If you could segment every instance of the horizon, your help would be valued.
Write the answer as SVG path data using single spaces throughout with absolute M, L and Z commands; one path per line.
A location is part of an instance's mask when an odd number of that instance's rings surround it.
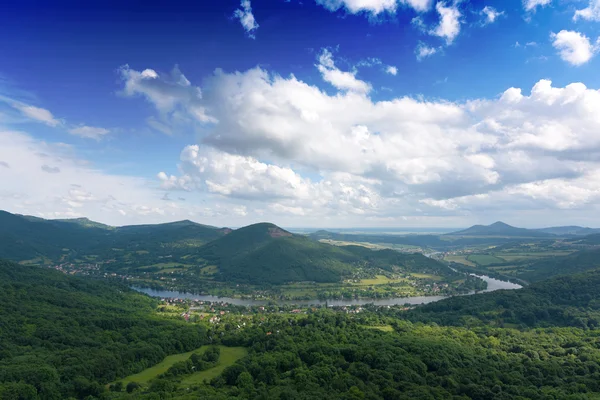
M 552 225 L 536 226 L 532 227 L 516 225 L 502 221 L 496 221 L 488 223 L 480 223 L 469 226 L 459 226 L 437 227 L 433 226 L 429 227 L 419 226 L 388 226 L 384 227 L 370 226 L 350 226 L 346 227 L 332 226 L 287 226 L 278 224 L 271 221 L 263 220 L 258 220 L 245 225 L 234 226 L 222 225 L 214 225 L 206 224 L 201 221 L 196 221 L 192 219 L 174 220 L 156 223 L 144 224 L 116 225 L 106 224 L 101 221 L 82 216 L 83 217 L 65 218 L 43 218 L 50 221 L 63 221 L 84 219 L 92 222 L 106 225 L 117 228 L 119 227 L 141 225 L 153 225 L 183 222 L 190 222 L 202 225 L 212 226 L 219 228 L 239 229 L 247 226 L 264 223 L 270 223 L 287 230 L 312 231 L 324 230 L 339 231 L 344 231 L 348 233 L 356 232 L 375 231 L 384 231 L 378 233 L 386 233 L 385 231 L 399 233 L 446 233 L 464 230 L 476 226 L 490 226 L 498 223 L 505 224 L 511 227 L 529 229 L 531 230 L 564 227 L 577 227 L 591 229 L 599 229 L 592 226 L 585 226 L 569 224 L 567 225 Z M 25 217 L 36 217 L 32 215 L 13 213 L 13 214 Z M 5 210 L 0 210 L 6 212 L 11 213 Z
M 67 0 L 46 4 L 17 3 L 0 14 L 0 106 L 0 208 L 16 213 L 56 219 L 84 217 L 114 226 L 157 223 L 189 219 L 208 225 L 244 226 L 261 219 L 282 226 L 356 228 L 457 228 L 501 220 L 520 227 L 561 226 L 600 226 L 600 136 L 599 32 L 600 10 L 596 0 L 560 2 L 554 0 L 466 1 L 420 0 L 312 0 L 308 1 L 258 0 L 202 2 L 147 3 L 143 6 L 95 0 L 77 5 Z

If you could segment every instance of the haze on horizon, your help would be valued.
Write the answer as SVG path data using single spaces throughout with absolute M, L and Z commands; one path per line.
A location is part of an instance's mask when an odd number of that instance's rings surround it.
M 53 4 L 16 4 L 0 16 L 0 209 L 45 218 L 87 217 L 110 226 L 188 220 L 216 226 L 242 226 L 262 221 L 298 228 L 460 228 L 499 221 L 525 228 L 576 225 L 599 228 L 600 172 L 600 77 L 598 70 L 600 3 L 596 0 L 563 3 L 556 0 L 466 1 L 391 0 L 226 1 L 212 2 L 172 2 L 168 6 L 149 3 L 142 11 L 120 3 L 93 1 L 76 8 L 64 1 Z

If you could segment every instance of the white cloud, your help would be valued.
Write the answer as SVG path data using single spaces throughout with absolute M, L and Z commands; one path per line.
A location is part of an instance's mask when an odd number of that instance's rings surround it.
M 419 12 L 423 12 L 428 11 L 431 7 L 433 0 L 400 0 L 401 3 L 407 5 L 411 7 L 415 10 Z
M 336 11 L 344 7 L 349 13 L 354 14 L 365 12 L 373 15 L 377 15 L 383 12 L 395 13 L 397 6 L 397 0 L 316 0 L 316 3 L 321 5 L 331 11 Z M 417 0 L 410 0 L 410 2 L 420 2 Z
M 69 129 L 69 133 L 80 137 L 96 139 L 97 140 L 108 134 L 110 131 L 104 128 L 81 125 L 74 128 Z
M 588 37 L 578 32 L 563 30 L 559 32 L 551 34 L 552 44 L 554 48 L 558 50 L 561 59 L 575 66 L 579 66 L 585 64 L 594 56 L 598 49 L 598 45 L 592 45 Z
M 170 74 L 161 74 L 151 69 L 147 69 L 141 72 L 131 69 L 127 64 L 119 68 L 119 73 L 124 85 L 121 94 L 128 97 L 141 96 L 156 107 L 160 114 L 161 121 L 154 119 L 147 121 L 152 127 L 164 133 L 171 133 L 171 127 L 184 119 L 203 124 L 217 122 L 214 118 L 207 114 L 202 102 L 202 92 L 199 87 L 192 86 L 188 79 L 183 75 L 176 65 Z
M 437 53 L 438 50 L 423 43 L 419 43 L 419 44 L 416 49 L 416 52 L 417 60 L 420 61 Z
M 550 4 L 553 0 L 523 0 L 523 5 L 525 10 L 529 12 L 530 11 L 535 11 L 535 9 L 539 6 L 543 7 Z
M 397 67 L 393 66 L 387 66 L 386 69 L 386 73 L 396 76 L 398 72 L 398 71 Z
M 482 24 L 485 25 L 494 23 L 498 18 L 506 14 L 505 13 L 504 11 L 499 11 L 493 7 L 489 6 L 485 6 L 482 10 L 481 13 L 485 18 Z
M 183 206 L 177 202 L 160 200 L 164 193 L 156 188 L 154 183 L 141 178 L 121 175 L 113 175 L 91 167 L 88 162 L 77 157 L 72 148 L 59 143 L 50 143 L 38 140 L 25 133 L 13 131 L 0 127 L 0 165 L 8 167 L 0 167 L 0 202 L 2 209 L 12 212 L 48 218 L 63 218 L 86 217 L 106 223 L 119 225 L 126 224 L 162 222 L 185 219 L 191 219 L 220 226 L 239 220 L 243 205 L 227 202 L 222 200 L 218 203 L 211 201 L 209 206 L 200 206 L 203 202 L 193 195 L 195 201 Z
M 250 0 L 241 0 L 241 9 L 235 10 L 234 15 L 235 18 L 239 19 L 241 24 L 250 38 L 255 38 L 255 33 L 259 26 L 252 12 L 251 4 Z
M 356 78 L 356 71 L 348 72 L 350 71 L 342 71 L 335 66 L 332 54 L 329 50 L 325 49 L 324 48 L 318 59 L 318 63 L 317 68 L 325 81 L 331 84 L 338 89 L 352 91 L 359 93 L 368 93 L 371 89 L 371 85 Z
M 589 209 L 596 198 L 582 179 L 600 169 L 600 138 L 596 133 L 600 128 L 600 91 L 591 89 L 580 83 L 557 87 L 542 79 L 527 94 L 519 88 L 509 88 L 497 99 L 477 99 L 462 103 L 401 97 L 386 101 L 373 101 L 366 90 L 349 90 L 347 85 L 338 84 L 339 91 L 331 95 L 294 77 L 273 76 L 259 67 L 244 72 L 228 73 L 219 70 L 207 80 L 201 104 L 218 121 L 197 145 L 187 146 L 182 152 L 177 175 L 158 174 L 164 190 L 180 189 L 223 197 L 224 201 L 242 201 L 256 206 L 249 214 L 260 211 L 264 215 L 302 215 L 334 220 L 343 214 L 353 222 L 357 217 L 397 220 L 404 217 L 461 215 L 486 211 L 484 204 L 496 201 L 506 209 L 559 208 L 569 204 L 572 210 Z M 564 182 L 561 191 L 572 186 L 575 193 L 590 193 L 580 202 L 569 201 L 569 195 L 549 194 L 544 196 L 532 190 L 545 182 Z M 317 67 L 337 69 L 331 56 L 324 53 Z
M 22 114 L 28 118 L 45 124 L 54 127 L 61 125 L 61 122 L 54 117 L 51 112 L 46 109 L 26 104 L 19 102 L 13 102 L 12 105 L 15 109 L 19 110 Z
M 592 21 L 600 21 L 600 0 L 589 0 L 589 4 L 588 7 L 576 11 L 573 17 L 574 20 L 576 21 L 581 18 L 582 19 Z
M 457 4 L 450 5 L 448 6 L 446 2 L 441 1 L 436 4 L 436 10 L 440 17 L 439 24 L 428 33 L 445 39 L 447 45 L 450 45 L 458 35 L 460 33 L 461 15 Z

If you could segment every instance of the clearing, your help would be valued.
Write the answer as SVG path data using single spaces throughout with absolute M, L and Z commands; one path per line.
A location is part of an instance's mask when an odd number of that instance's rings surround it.
M 242 347 L 229 347 L 219 346 L 221 350 L 220 356 L 218 364 L 214 367 L 203 371 L 197 372 L 184 378 L 183 379 L 180 386 L 186 386 L 202 384 L 205 380 L 209 381 L 215 377 L 219 376 L 223 371 L 226 368 L 247 355 L 247 349 Z
M 201 354 L 210 346 L 206 345 L 192 351 L 168 356 L 161 362 L 136 374 L 127 377 L 120 380 L 125 387 L 130 382 L 136 382 L 143 385 L 148 384 L 151 380 L 164 373 L 173 365 L 177 362 L 186 361 L 193 353 Z M 209 380 L 218 375 L 227 367 L 231 365 L 243 357 L 247 354 L 247 350 L 242 347 L 231 347 L 219 346 L 221 350 L 219 362 L 216 366 L 207 370 L 195 373 L 183 379 L 186 384 L 202 383 L 205 378 Z

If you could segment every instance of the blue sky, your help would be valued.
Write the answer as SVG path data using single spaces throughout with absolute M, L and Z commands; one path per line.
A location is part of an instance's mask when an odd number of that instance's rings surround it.
M 126 2 L 20 1 L 0 14 L 0 176 L 5 184 L 0 191 L 0 209 L 52 218 L 85 216 L 115 225 L 188 219 L 223 226 L 237 226 L 266 219 L 287 226 L 459 226 L 502 219 L 523 226 L 571 223 L 600 226 L 591 216 L 599 199 L 599 100 L 600 0 L 451 1 L 419 0 L 227 0 L 219 1 Z

